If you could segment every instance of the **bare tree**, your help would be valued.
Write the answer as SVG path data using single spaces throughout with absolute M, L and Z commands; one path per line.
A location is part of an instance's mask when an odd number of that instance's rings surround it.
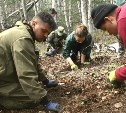
M 52 0 L 52 8 L 56 8 L 57 6 L 56 2 L 58 2 L 56 0 Z
M 9 14 L 8 14 L 7 18 L 8 18 L 14 15 L 17 15 L 21 12 L 19 11 L 23 9 L 23 7 L 21 7 L 20 10 L 18 9 L 13 12 Z M 27 6 L 27 11 L 26 9 L 27 13 L 32 7 L 33 9 L 34 3 L 34 1 L 27 3 L 26 8 Z M 36 3 L 40 0 L 35 0 L 35 4 Z
M 91 22 L 91 16 L 92 4 L 92 0 L 88 0 L 88 28 L 90 33 L 92 33 L 92 26 L 93 24 Z
M 21 4 L 20 6 L 21 2 L 19 1 L 17 1 L 17 5 L 18 7 L 21 20 L 23 20 L 23 16 L 21 8 Z
M 52 7 L 53 8 L 56 10 L 57 10 L 57 0 L 52 0 L 52 5 L 51 3 Z M 54 17 L 54 18 L 57 23 L 57 16 Z
M 0 0 L 0 29 L 4 30 L 6 25 L 6 20 L 5 7 L 4 8 L 5 4 L 4 6 L 4 0 Z
M 35 1 L 36 0 L 32 0 L 34 1 L 34 6 L 35 16 L 38 12 L 38 9 L 36 4 Z
M 67 11 L 66 0 L 63 0 L 63 3 L 64 7 L 63 5 L 64 11 L 65 21 L 68 32 L 68 34 L 70 30 L 69 27 L 69 21 L 67 17 Z
M 26 7 L 25 0 L 22 0 L 22 3 L 23 11 L 24 18 L 27 22 L 27 14 Z
M 81 1 L 79 0 L 77 0 L 77 4 L 79 15 L 81 18 Z M 80 17 L 80 21 L 82 21 L 82 18 L 81 19 Z
M 36 10 L 38 11 L 36 12 L 41 12 L 41 8 L 44 7 L 43 0 L 40 0 L 37 2 L 37 4 L 35 0 L 34 0 L 35 2 L 34 1 L 34 5 L 36 3 L 36 8 L 38 8 Z
M 70 29 L 72 25 L 71 14 L 71 0 L 69 0 L 69 25 Z
M 82 23 L 87 26 L 88 21 L 87 16 L 87 1 L 85 0 L 81 0 L 81 11 L 82 19 Z

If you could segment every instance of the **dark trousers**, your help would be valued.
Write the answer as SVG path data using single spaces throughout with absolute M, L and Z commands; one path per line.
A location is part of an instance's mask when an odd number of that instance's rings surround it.
M 74 63 L 76 64 L 81 62 L 81 56 L 79 59 L 78 54 L 74 54 L 74 53 L 70 55 L 71 58 Z M 90 57 L 90 52 L 88 52 L 84 55 L 87 56 L 85 58 L 85 62 L 90 62 L 91 58 Z

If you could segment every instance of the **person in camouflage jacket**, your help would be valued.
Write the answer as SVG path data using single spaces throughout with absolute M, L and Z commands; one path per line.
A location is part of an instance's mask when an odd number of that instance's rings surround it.
M 56 30 L 51 32 L 48 36 L 47 42 L 49 43 L 47 50 L 47 51 L 46 55 L 50 56 L 54 54 L 55 55 L 57 53 L 61 53 L 63 49 L 64 42 L 67 36 L 67 35 L 64 28 L 61 26 L 59 26 Z

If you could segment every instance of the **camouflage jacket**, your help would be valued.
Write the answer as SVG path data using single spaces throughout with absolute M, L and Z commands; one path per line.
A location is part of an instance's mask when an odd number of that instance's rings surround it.
M 63 40 L 65 40 L 67 36 L 67 34 L 65 33 L 61 36 L 59 36 L 56 30 L 54 31 L 52 31 L 49 35 L 47 41 L 52 47 L 56 49 L 56 48 L 61 47 L 63 47 Z

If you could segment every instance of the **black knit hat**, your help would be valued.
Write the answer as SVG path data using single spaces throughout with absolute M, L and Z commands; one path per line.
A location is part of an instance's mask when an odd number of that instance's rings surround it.
M 100 26 L 104 20 L 104 17 L 108 15 L 110 13 L 116 8 L 119 6 L 112 4 L 103 4 L 101 5 L 100 5 L 92 10 L 91 15 L 91 16 L 93 20 L 94 25 L 98 30 Z

